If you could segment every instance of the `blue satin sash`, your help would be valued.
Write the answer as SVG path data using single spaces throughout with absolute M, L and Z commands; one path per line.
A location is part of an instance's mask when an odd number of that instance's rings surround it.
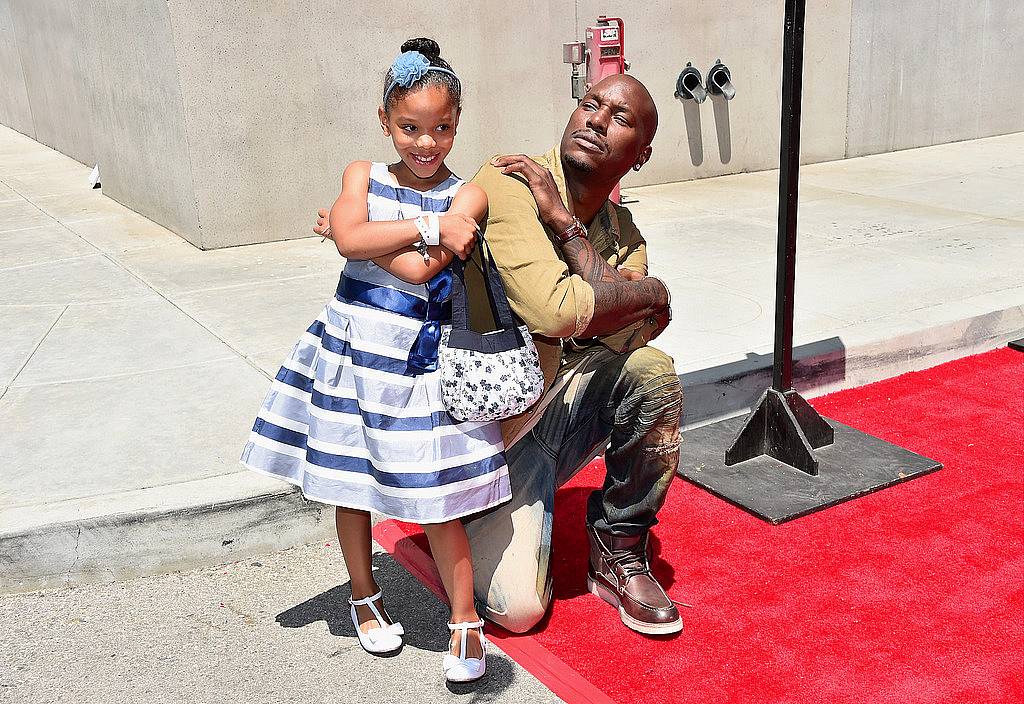
M 435 371 L 437 367 L 437 359 L 442 323 L 448 322 L 451 316 L 452 272 L 449 268 L 445 268 L 426 283 L 428 299 L 423 299 L 406 292 L 351 278 L 342 275 L 337 288 L 336 297 L 343 302 L 361 304 L 385 310 L 424 322 L 409 352 L 408 363 L 410 367 L 426 372 Z

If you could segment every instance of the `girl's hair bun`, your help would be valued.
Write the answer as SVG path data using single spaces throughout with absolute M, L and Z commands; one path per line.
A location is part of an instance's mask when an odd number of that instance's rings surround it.
M 440 47 L 434 39 L 420 37 L 407 40 L 401 46 L 401 52 L 416 51 L 422 54 L 432 62 L 440 57 Z

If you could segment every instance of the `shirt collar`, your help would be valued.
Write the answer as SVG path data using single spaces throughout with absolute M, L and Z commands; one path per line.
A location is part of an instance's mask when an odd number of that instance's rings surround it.
M 607 200 L 598 211 L 588 230 L 589 238 L 596 249 L 600 252 L 610 246 L 617 247 L 620 240 L 620 228 L 618 216 L 611 201 Z M 560 147 L 556 145 L 543 155 L 542 159 L 552 175 L 564 205 L 572 214 L 573 208 L 569 198 L 560 152 Z

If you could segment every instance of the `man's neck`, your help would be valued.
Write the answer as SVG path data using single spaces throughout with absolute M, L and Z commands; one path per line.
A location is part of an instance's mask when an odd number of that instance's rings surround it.
M 562 165 L 566 183 L 567 195 L 572 202 L 575 216 L 579 218 L 585 224 L 589 225 L 608 199 L 616 183 L 606 184 L 595 181 L 593 173 L 579 171 L 562 161 Z

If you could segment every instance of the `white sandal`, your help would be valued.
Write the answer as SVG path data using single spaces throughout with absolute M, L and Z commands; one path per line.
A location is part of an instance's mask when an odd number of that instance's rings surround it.
M 487 641 L 483 632 L 484 620 L 474 622 L 465 622 L 456 624 L 448 623 L 448 627 L 453 634 L 456 630 L 461 631 L 460 646 L 460 655 L 457 657 L 450 652 L 451 648 L 443 655 L 443 668 L 446 679 L 450 682 L 469 682 L 479 679 L 485 674 L 486 664 Z M 482 658 L 467 658 L 467 633 L 470 628 L 479 629 L 482 652 Z
M 379 654 L 390 653 L 402 647 L 404 630 L 399 622 L 388 624 L 373 602 L 382 599 L 382 590 L 374 595 L 363 599 L 355 600 L 349 599 L 351 618 L 360 644 L 368 653 Z M 383 625 L 365 632 L 361 629 L 358 620 L 356 606 L 367 605 L 378 623 Z

